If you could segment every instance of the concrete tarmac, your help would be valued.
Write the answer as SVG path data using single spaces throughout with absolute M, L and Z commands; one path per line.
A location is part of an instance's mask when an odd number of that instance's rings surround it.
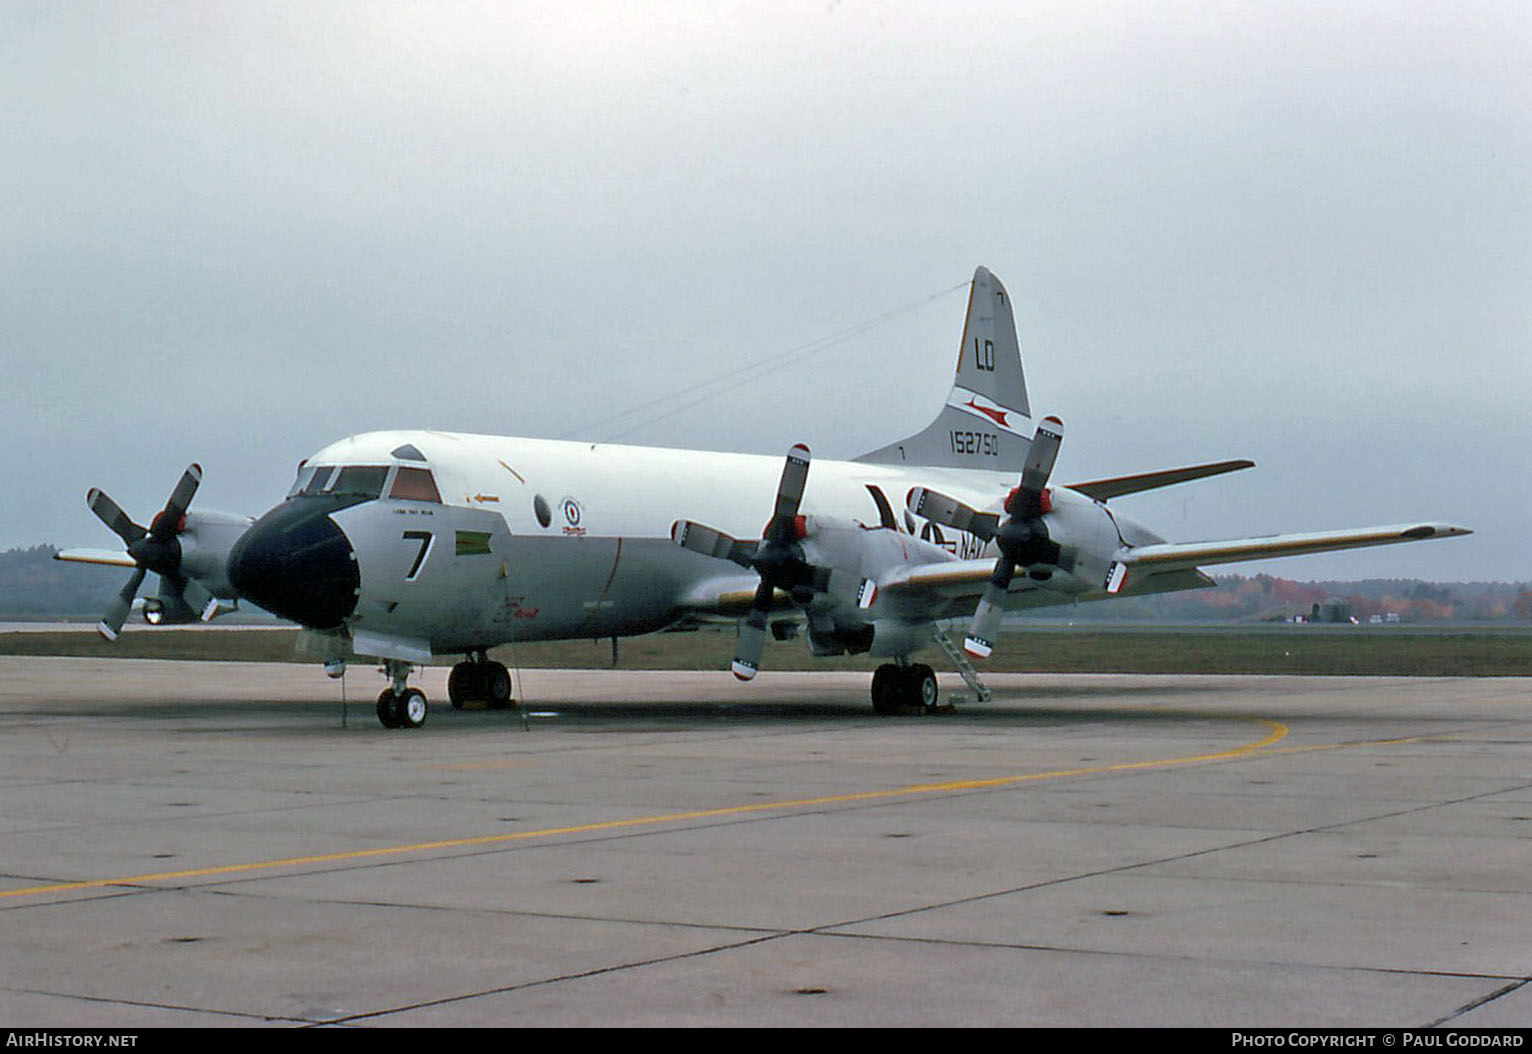
M 1532 1023 L 1532 680 L 995 675 L 995 700 L 933 715 L 873 716 L 864 674 L 767 672 L 747 686 L 722 673 L 527 671 L 520 712 L 456 711 L 439 702 L 420 731 L 384 731 L 371 712 L 383 678 L 361 669 L 334 683 L 309 666 L 0 657 L 0 1023 L 8 1027 L 684 1025 L 1180 1025 L 1232 1027 L 1524 1027 Z M 433 700 L 445 700 L 445 669 L 417 678 Z

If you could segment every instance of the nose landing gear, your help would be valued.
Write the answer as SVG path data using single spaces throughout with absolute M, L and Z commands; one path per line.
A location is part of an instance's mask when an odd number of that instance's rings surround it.
M 422 727 L 428 715 L 428 703 L 425 695 L 420 689 L 407 687 L 407 678 L 412 668 L 410 663 L 397 660 L 389 660 L 382 671 L 392 679 L 392 686 L 381 693 L 377 703 L 377 716 L 383 727 L 391 729 L 410 729 Z

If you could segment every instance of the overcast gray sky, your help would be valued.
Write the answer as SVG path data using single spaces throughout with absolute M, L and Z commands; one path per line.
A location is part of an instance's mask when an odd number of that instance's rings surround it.
M 802 439 L 820 456 L 850 457 L 921 428 L 947 390 L 966 298 L 954 288 L 983 263 L 1012 291 L 1034 410 L 1061 415 L 1069 430 L 1055 477 L 1064 482 L 1245 455 L 1259 464 L 1246 473 L 1119 501 L 1176 541 L 1438 518 L 1475 528 L 1468 540 L 1230 567 L 1300 578 L 1532 579 L 1527 451 L 1532 443 L 1532 5 L 1525 3 L 1143 3 L 584 3 L 0 3 L 0 346 L 5 378 L 0 546 L 111 544 L 83 497 L 99 484 L 143 522 L 193 459 L 207 471 L 197 505 L 258 514 L 282 497 L 299 459 L 345 433 L 412 426 L 776 453 Z M 910 309 L 704 402 L 613 421 L 614 414 L 906 308 Z

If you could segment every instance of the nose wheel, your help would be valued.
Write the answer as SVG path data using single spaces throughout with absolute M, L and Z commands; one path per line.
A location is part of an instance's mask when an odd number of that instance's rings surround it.
M 392 678 L 393 685 L 382 692 L 378 699 L 376 712 L 380 722 L 386 729 L 412 729 L 421 727 L 426 721 L 429 709 L 426 696 L 420 689 L 408 687 L 406 681 L 411 668 L 407 662 L 389 661 L 383 671 Z
M 380 694 L 377 705 L 377 716 L 383 726 L 390 729 L 417 728 L 424 724 L 428 713 L 428 703 L 424 694 L 419 688 L 408 688 L 401 694 L 390 688 Z

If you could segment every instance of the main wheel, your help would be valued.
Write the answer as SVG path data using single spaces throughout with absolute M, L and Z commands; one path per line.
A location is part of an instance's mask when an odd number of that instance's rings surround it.
M 489 662 L 482 665 L 482 681 L 484 697 L 490 709 L 507 709 L 517 706 L 513 697 L 512 679 L 507 668 L 499 662 Z
M 399 700 L 391 688 L 383 691 L 378 698 L 377 707 L 377 716 L 380 722 L 385 728 L 394 729 L 399 728 L 401 723 Z
M 939 695 L 939 687 L 934 670 L 927 665 L 917 664 L 906 669 L 905 676 L 906 698 L 910 705 L 919 706 L 928 709 L 935 708 Z
M 901 687 L 901 670 L 897 665 L 885 663 L 877 668 L 872 678 L 871 691 L 874 713 L 885 715 L 897 713 L 900 705 Z
M 465 661 L 454 665 L 449 675 L 448 684 L 448 700 L 454 708 L 462 709 L 466 701 L 478 698 L 482 695 L 479 673 L 480 664 Z

